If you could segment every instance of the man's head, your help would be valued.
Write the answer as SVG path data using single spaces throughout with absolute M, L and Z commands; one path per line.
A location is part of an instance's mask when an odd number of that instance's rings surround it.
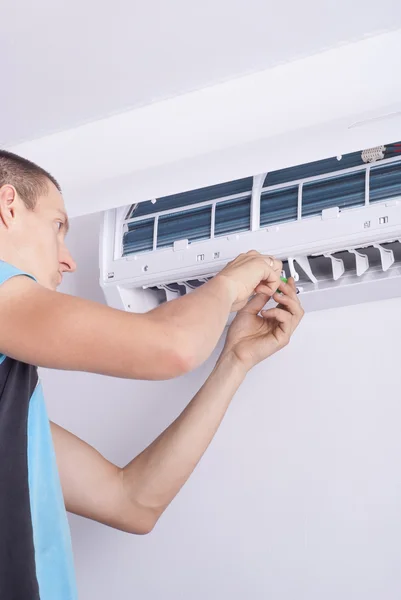
M 0 260 L 6 261 L 36 277 L 39 283 L 48 288 L 55 289 L 60 284 L 63 272 L 71 272 L 75 270 L 75 264 L 65 245 L 65 238 L 68 228 L 68 221 L 59 184 L 51 175 L 30 161 L 8 152 L 0 150 Z

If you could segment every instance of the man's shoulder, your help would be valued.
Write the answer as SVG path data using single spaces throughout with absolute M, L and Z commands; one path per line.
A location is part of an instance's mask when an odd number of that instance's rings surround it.
M 13 278 L 19 276 L 23 276 L 27 277 L 31 279 L 36 279 L 32 275 L 7 262 L 0 260 L 0 285 Z
M 7 330 L 7 325 L 10 323 L 7 316 L 9 307 L 16 306 L 15 301 L 22 294 L 26 292 L 26 282 L 29 281 L 36 280 L 33 276 L 25 272 L 11 264 L 0 259 L 0 314 L 4 316 L 3 326 L 0 330 L 0 366 L 5 364 L 6 356 L 1 352 L 4 348 L 2 342 L 3 333 Z M 13 329 L 10 334 L 12 337 L 13 333 Z M 3 366 L 3 373 L 5 369 L 5 366 Z

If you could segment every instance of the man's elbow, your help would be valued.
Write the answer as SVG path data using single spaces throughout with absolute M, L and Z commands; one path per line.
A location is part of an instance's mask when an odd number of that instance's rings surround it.
M 194 370 L 199 365 L 196 357 L 194 353 L 192 348 L 187 348 L 182 345 L 178 347 L 171 348 L 169 352 L 169 356 L 170 378 L 182 376 Z
M 171 379 L 185 375 L 195 369 L 200 363 L 198 359 L 196 345 L 193 340 L 188 340 L 188 335 L 172 330 L 170 334 L 160 339 L 160 343 L 157 354 L 157 359 L 155 356 L 155 368 L 157 369 L 160 379 Z
M 122 529 L 126 532 L 135 535 L 139 535 L 143 536 L 151 533 L 155 527 L 161 515 L 156 514 L 155 511 L 149 510 L 142 512 L 138 519 L 138 514 L 135 514 L 133 519 L 124 523 Z
M 154 340 L 154 363 L 152 366 L 153 374 L 153 378 L 166 380 L 175 378 L 184 375 L 199 366 L 200 362 L 198 355 L 198 346 L 195 341 L 184 328 L 171 321 L 166 323 L 165 321 L 160 319 L 159 312 L 156 310 L 146 314 L 152 327 L 149 330 L 153 332 Z

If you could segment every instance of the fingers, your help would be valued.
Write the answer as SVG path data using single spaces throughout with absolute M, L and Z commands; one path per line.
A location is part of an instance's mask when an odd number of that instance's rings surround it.
M 283 282 L 282 281 L 282 285 L 284 293 L 290 294 L 291 292 L 297 296 L 297 290 L 294 278 L 290 277 L 289 279 L 288 277 L 287 283 Z
M 270 297 L 272 297 L 274 293 L 274 289 L 275 285 L 274 283 L 275 281 L 274 279 L 271 283 L 269 282 L 264 282 L 259 284 L 255 289 L 255 293 L 257 294 L 261 294 L 266 295 Z
M 293 293 L 294 291 L 297 296 L 299 292 L 299 291 L 296 285 L 295 279 L 292 277 L 290 277 L 287 282 L 287 285 L 290 285 L 290 288 L 291 286 Z
M 291 329 L 292 314 L 286 310 L 276 307 L 271 309 L 263 310 L 261 313 L 263 317 L 271 319 L 275 319 L 281 324 L 286 327 L 289 326 Z
M 270 299 L 272 297 L 269 295 L 260 293 L 253 296 L 244 307 L 241 311 L 242 312 L 257 315 L 262 309 Z
M 282 282 L 279 287 L 280 293 L 274 294 L 273 298 L 279 304 L 275 309 L 265 310 L 261 312 L 262 317 L 268 319 L 275 318 L 280 326 L 281 334 L 276 336 L 280 343 L 281 348 L 289 342 L 291 336 L 299 324 L 304 315 L 304 311 L 297 294 L 294 280 L 290 278 L 287 283 Z
M 276 293 L 273 297 L 278 304 L 278 308 L 283 310 L 291 316 L 291 333 L 293 333 L 304 316 L 304 311 L 300 302 L 299 296 L 297 294 L 294 280 L 290 278 L 287 284 L 282 282 L 279 287 L 280 293 Z
M 287 283 L 281 282 L 279 286 L 280 293 L 275 293 L 273 296 L 274 300 L 278 303 L 278 307 L 288 311 L 293 316 L 296 321 L 296 325 L 303 318 L 304 312 L 297 294 L 294 278 L 290 278 Z M 247 303 L 241 311 L 253 314 L 258 314 L 271 298 L 271 293 L 257 293 Z M 259 290 L 262 286 L 258 286 Z
M 263 258 L 270 269 L 272 269 L 277 272 L 281 273 L 282 271 L 282 261 L 281 261 L 274 257 L 270 255 L 264 255 L 255 250 L 251 250 L 246 253 L 248 256 L 252 256 L 259 257 Z
M 288 295 L 288 296 L 278 293 L 273 296 L 273 298 L 277 303 L 279 307 L 288 310 L 293 316 L 299 312 L 302 308 L 297 296 L 293 297 Z
M 265 319 L 270 320 L 272 319 L 276 321 L 277 325 L 273 333 L 276 338 L 278 344 L 280 348 L 284 347 L 289 343 L 291 336 L 293 332 L 292 321 L 292 315 L 287 311 L 277 307 L 264 311 L 262 311 L 262 315 Z
M 278 280 L 277 287 L 274 291 L 275 293 L 278 291 L 291 296 L 297 297 L 297 289 L 295 285 L 293 278 L 288 279 L 288 283 L 287 284 L 281 281 L 281 276 Z M 256 293 L 261 293 L 268 294 L 271 286 L 267 286 L 265 282 L 261 282 L 256 289 Z M 281 270 L 280 273 L 281 275 Z
M 287 280 L 287 283 L 284 282 L 280 280 L 279 286 L 277 291 L 282 293 L 283 294 L 297 299 L 298 301 L 298 293 L 297 288 L 295 284 L 295 280 L 291 277 Z
M 304 315 L 304 311 L 297 297 L 293 298 L 289 296 L 286 296 L 277 294 L 273 297 L 279 304 L 279 308 L 284 310 L 290 314 L 292 318 L 292 323 L 293 331 L 297 327 Z
M 279 286 L 280 282 L 280 277 L 282 270 L 282 262 L 278 260 L 273 257 L 259 255 L 263 261 L 262 270 L 262 278 L 260 282 L 255 289 L 256 294 L 265 294 L 271 297 L 276 291 Z
M 268 266 L 280 275 L 282 271 L 283 265 L 281 260 L 279 260 L 274 257 L 270 256 L 262 255 Z
M 281 304 L 281 300 L 284 296 L 289 297 L 296 301 L 300 304 L 300 299 L 298 295 L 298 291 L 296 287 L 295 282 L 293 278 L 289 278 L 287 284 L 281 280 L 277 291 L 277 302 Z
M 232 296 L 232 306 L 234 311 L 243 308 L 249 297 L 256 293 L 266 294 L 270 297 L 275 293 L 280 283 L 280 277 L 282 270 L 282 262 L 269 255 L 263 255 L 255 250 L 251 250 L 245 254 L 242 254 L 232 261 L 219 273 L 220 277 L 229 282 Z

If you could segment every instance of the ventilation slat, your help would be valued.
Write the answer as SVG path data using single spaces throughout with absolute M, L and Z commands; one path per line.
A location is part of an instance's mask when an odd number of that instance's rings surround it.
M 250 215 L 251 205 L 251 196 L 236 200 L 223 202 L 216 204 L 215 219 L 215 227 L 214 231 L 216 236 L 225 235 L 250 230 L 251 214 Z
M 382 265 L 382 269 L 384 272 L 388 270 L 394 263 L 395 260 L 394 253 L 391 249 L 384 248 L 384 247 L 378 244 L 377 244 L 373 246 L 378 249 L 380 253 L 380 256 Z
M 167 286 L 162 286 L 159 286 L 159 288 L 165 291 L 166 296 L 166 300 L 169 301 L 179 298 L 181 295 L 179 291 L 180 290 L 174 290 Z
M 370 172 L 370 202 L 377 202 L 390 199 L 396 197 L 401 196 L 401 162 L 393 163 L 372 168 Z
M 129 223 L 128 225 L 128 229 L 123 236 L 123 256 L 126 256 L 135 253 L 150 251 L 153 249 L 154 223 L 153 217 L 152 219 Z
M 321 214 L 323 210 L 330 208 L 337 207 L 341 209 L 359 206 L 363 206 L 365 202 L 365 172 L 363 171 L 326 179 L 303 185 L 302 214 L 303 217 Z
M 158 228 L 157 247 L 161 248 L 173 246 L 175 241 L 185 239 L 192 242 L 210 238 L 211 232 L 211 206 L 204 207 L 172 214 L 170 215 L 163 215 L 159 217 Z
M 334 252 L 329 252 L 322 255 L 316 255 L 307 257 L 310 270 L 309 274 L 299 257 L 289 257 L 288 260 L 283 262 L 285 272 L 294 277 L 296 281 L 306 285 L 313 283 L 313 279 L 309 276 L 312 274 L 317 283 L 331 280 L 335 282 L 344 277 L 361 277 L 369 272 L 375 271 L 386 272 L 394 266 L 401 266 L 401 243 L 396 242 L 385 244 L 375 244 L 366 247 Z
M 291 276 L 293 277 L 296 282 L 298 282 L 300 278 L 299 274 L 295 267 L 295 261 L 299 265 L 311 283 L 317 283 L 317 279 L 313 273 L 308 257 L 299 256 L 297 257 L 289 257 L 288 262 Z
M 334 256 L 330 254 L 326 254 L 323 256 L 330 259 L 332 268 L 333 280 L 336 281 L 344 274 L 345 270 L 344 261 L 341 259 Z
M 262 192 L 260 203 L 260 226 L 263 227 L 274 224 L 294 221 L 297 219 L 298 207 L 298 187 L 290 187 L 283 190 L 268 191 Z
M 349 250 L 350 253 L 355 255 L 356 265 L 356 273 L 358 277 L 362 276 L 369 268 L 369 260 L 367 255 L 361 253 L 356 250 Z

